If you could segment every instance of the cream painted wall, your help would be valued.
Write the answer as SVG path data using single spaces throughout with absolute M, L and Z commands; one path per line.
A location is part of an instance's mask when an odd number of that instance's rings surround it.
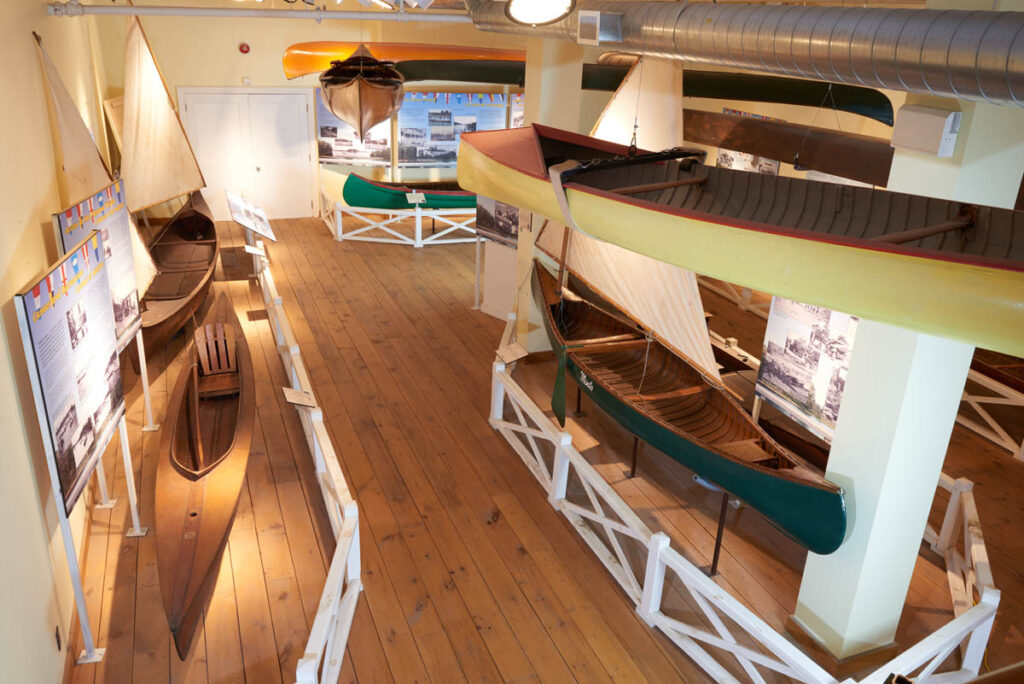
M 57 256 L 49 216 L 59 209 L 51 133 L 42 72 L 31 30 L 41 33 L 49 53 L 93 132 L 99 120 L 99 103 L 95 90 L 87 22 L 47 18 L 42 0 L 6 0 L 0 10 L 0 63 L 6 65 L 0 78 L 0 101 L 5 102 L 0 141 L 5 157 L 0 178 L 0 204 L 4 209 L 4 240 L 0 245 L 0 325 L 5 343 L 0 362 L 0 433 L 4 439 L 0 493 L 0 547 L 5 551 L 0 570 L 0 682 L 59 682 L 65 655 L 57 650 L 54 633 L 58 625 L 64 645 L 67 641 L 74 603 L 31 394 L 12 296 Z M 71 520 L 80 546 L 86 503 L 83 499 Z

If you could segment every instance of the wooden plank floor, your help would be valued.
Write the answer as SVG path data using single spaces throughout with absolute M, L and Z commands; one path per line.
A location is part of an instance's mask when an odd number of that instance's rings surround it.
M 404 246 L 335 242 L 318 219 L 275 221 L 280 243 L 269 246 L 272 268 L 346 477 L 360 508 L 364 593 L 359 602 L 341 681 L 706 681 L 702 673 L 664 638 L 639 621 L 631 604 L 561 515 L 555 513 L 526 467 L 487 422 L 491 362 L 503 323 L 471 309 L 473 293 L 473 244 L 413 249 Z M 258 386 L 258 423 L 246 483 L 213 598 L 189 659 L 182 663 L 174 653 L 160 599 L 153 536 L 127 540 L 128 514 L 120 456 L 113 445 L 104 458 L 118 508 L 95 512 L 83 570 L 93 629 L 107 654 L 102 664 L 73 668 L 75 682 L 291 682 L 317 607 L 333 545 L 297 416 L 278 391 L 285 381 L 257 286 L 243 277 L 249 259 L 240 253 L 241 236 L 234 224 L 217 225 L 225 242 L 216 289 L 230 294 L 252 349 Z M 627 436 L 596 412 L 572 424 L 591 435 L 587 455 L 616 488 L 649 522 L 670 532 L 677 547 L 698 564 L 709 563 L 719 498 L 692 486 L 683 470 L 645 450 L 640 478 L 625 480 L 622 455 L 629 455 Z M 952 449 L 972 454 L 971 470 L 995 572 L 1004 600 L 988 660 L 991 666 L 1012 662 L 1021 645 L 1019 597 L 1024 580 L 1011 562 L 1022 543 L 1012 533 L 1021 526 L 1021 467 L 958 428 Z M 719 581 L 777 628 L 794 606 L 804 554 L 754 513 L 731 511 Z M 922 554 L 901 629 L 910 642 L 948 619 L 949 595 L 938 560 Z M 138 379 L 128 378 L 129 426 L 143 524 L 151 524 L 158 433 L 141 433 L 142 410 Z M 151 350 L 151 381 L 159 421 L 177 372 L 185 337 L 179 336 L 164 350 Z M 544 362 L 523 364 L 521 378 L 542 404 L 554 369 Z M 722 317 L 733 317 L 734 305 L 722 304 Z

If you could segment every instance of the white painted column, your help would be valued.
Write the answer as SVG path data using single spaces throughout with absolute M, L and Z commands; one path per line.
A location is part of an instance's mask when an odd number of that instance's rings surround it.
M 567 41 L 539 39 L 530 39 L 527 45 L 524 97 L 524 117 L 527 124 L 538 123 L 576 132 L 579 128 L 583 56 L 583 48 Z M 516 305 L 518 341 L 529 351 L 534 352 L 550 348 L 542 326 L 540 314 L 532 302 L 530 269 L 532 265 L 536 235 L 544 221 L 541 217 L 534 217 L 532 231 L 519 230 L 516 277 L 517 292 Z
M 808 555 L 794 620 L 839 661 L 893 643 L 973 353 L 971 346 L 863 319 L 859 326 L 825 477 L 845 488 L 848 519 L 847 539 L 838 551 L 828 556 Z

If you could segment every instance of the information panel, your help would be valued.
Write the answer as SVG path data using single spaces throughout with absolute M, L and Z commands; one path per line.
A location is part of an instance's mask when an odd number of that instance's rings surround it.
M 124 412 L 124 397 L 116 346 L 115 323 L 110 301 L 104 245 L 100 233 L 93 230 L 85 240 L 76 245 L 41 278 L 15 295 L 15 303 L 44 443 L 67 513 L 71 511 Z
M 778 297 L 773 296 L 755 393 L 760 397 L 824 440 L 831 442 L 842 398 L 858 321 L 857 317 Z
M 225 194 L 232 219 L 244 227 L 274 242 L 277 241 L 266 214 L 258 207 L 247 202 L 244 198 L 225 190 Z
M 58 250 L 63 254 L 68 253 L 72 247 L 82 242 L 94 230 L 99 232 L 103 243 L 106 277 L 110 285 L 110 297 L 113 312 L 118 351 L 122 351 L 140 327 L 141 315 L 135 273 L 130 231 L 135 230 L 125 200 L 123 181 L 118 180 L 95 195 L 61 213 L 52 216 L 57 239 Z
M 402 108 L 398 111 L 399 163 L 404 167 L 455 165 L 461 133 L 505 128 L 507 101 L 503 94 L 421 92 L 405 94 Z

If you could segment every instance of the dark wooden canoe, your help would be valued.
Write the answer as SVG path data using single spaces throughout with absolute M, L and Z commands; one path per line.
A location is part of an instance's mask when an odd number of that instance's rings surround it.
M 149 242 L 148 248 L 158 272 L 142 300 L 142 329 L 145 348 L 151 350 L 162 348 L 193 316 L 205 299 L 210 289 L 219 251 L 219 240 L 209 208 L 198 192 L 192 194 L 189 200 L 157 233 Z M 135 345 L 129 345 L 129 351 L 133 366 L 138 370 L 138 359 Z
M 199 326 L 170 399 L 162 432 L 156 478 L 155 525 L 158 567 L 164 608 L 179 656 L 184 660 L 215 583 L 246 472 L 253 429 L 255 400 L 253 368 L 245 337 L 226 296 L 222 293 L 203 324 Z
M 535 262 L 534 291 L 541 301 L 547 332 L 561 364 L 591 400 L 633 434 L 744 501 L 803 546 L 818 554 L 830 554 L 841 545 L 847 528 L 843 489 L 827 480 L 768 436 L 743 410 L 722 386 L 708 380 L 692 365 L 663 346 L 625 313 L 611 308 L 607 302 L 593 303 L 567 287 L 558 296 L 555 278 Z
M 361 141 L 372 127 L 390 117 L 402 104 L 404 93 L 404 76 L 395 69 L 392 62 L 380 61 L 373 57 L 364 45 L 344 61 L 333 61 L 330 68 L 322 73 L 320 79 L 322 100 L 330 111 L 341 120 L 354 128 Z

